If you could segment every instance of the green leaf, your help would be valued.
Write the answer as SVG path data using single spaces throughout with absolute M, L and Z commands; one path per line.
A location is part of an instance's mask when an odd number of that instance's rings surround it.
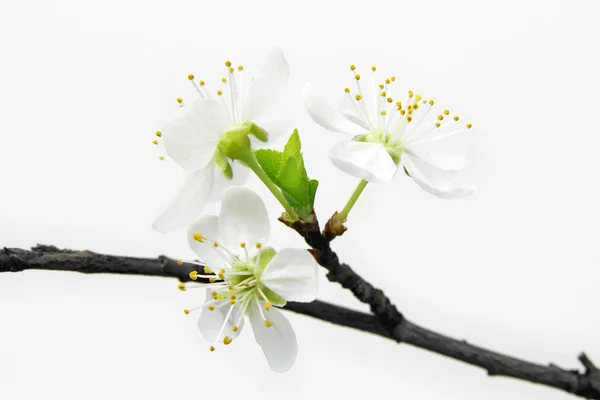
M 299 202 L 304 203 L 308 202 L 309 197 L 308 188 L 308 179 L 303 160 L 302 155 L 299 153 L 290 157 L 286 160 L 277 177 L 277 179 L 279 186 Z
M 296 128 L 288 140 L 287 144 L 285 146 L 283 154 L 285 160 L 286 159 L 294 155 L 300 154 L 301 146 L 298 130 Z
M 258 162 L 261 167 L 272 181 L 277 184 L 277 177 L 282 167 L 283 159 L 283 153 L 275 150 L 267 149 L 261 149 L 254 151 Z
M 311 207 L 311 212 L 314 207 L 314 202 L 316 195 L 316 194 L 318 187 L 319 182 L 318 181 L 314 179 L 309 181 L 309 203 Z

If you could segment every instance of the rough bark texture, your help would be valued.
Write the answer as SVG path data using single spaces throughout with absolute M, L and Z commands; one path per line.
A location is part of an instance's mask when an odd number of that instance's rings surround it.
M 337 256 L 329 247 L 329 242 L 320 233 L 317 225 L 310 229 L 303 227 L 300 231 L 310 245 L 318 251 L 317 260 L 329 270 L 328 278 L 351 290 L 358 299 L 369 304 L 375 316 L 320 301 L 309 303 L 288 303 L 285 309 L 339 325 L 378 335 L 382 337 L 405 343 L 459 360 L 486 370 L 490 376 L 505 376 L 553 387 L 584 398 L 600 399 L 600 371 L 584 353 L 578 357 L 585 371 L 566 370 L 552 364 L 539 365 L 507 356 L 470 344 L 466 341 L 454 339 L 425 329 L 405 319 L 381 291 L 375 288 L 351 270 L 349 266 L 340 262 Z M 30 250 L 6 248 L 0 251 L 0 272 L 17 272 L 30 269 L 79 272 L 86 273 L 107 273 L 171 277 L 184 281 L 189 281 L 189 273 L 198 267 L 188 264 L 179 265 L 176 261 L 163 256 L 156 258 L 138 258 L 107 255 L 84 251 L 60 250 L 53 246 L 37 246 Z

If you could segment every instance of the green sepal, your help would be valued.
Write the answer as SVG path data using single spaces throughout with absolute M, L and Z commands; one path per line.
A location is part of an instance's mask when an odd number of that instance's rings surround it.
M 259 263 L 254 270 L 254 274 L 258 280 L 261 276 L 268 263 L 273 259 L 276 254 L 276 250 L 270 247 L 266 247 L 260 251 L 260 258 Z M 253 261 L 255 262 L 258 256 L 256 256 Z
M 219 145 L 218 145 L 214 153 L 214 160 L 216 165 L 226 178 L 230 180 L 233 178 L 233 171 L 230 163 L 225 154 Z

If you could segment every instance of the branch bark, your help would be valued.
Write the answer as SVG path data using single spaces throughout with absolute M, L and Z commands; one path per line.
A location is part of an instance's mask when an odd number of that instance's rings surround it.
M 402 316 L 381 291 L 372 287 L 345 264 L 339 262 L 337 255 L 329 248 L 329 242 L 318 231 L 318 223 L 316 231 L 321 239 L 314 233 L 314 229 L 305 230 L 303 234 L 311 246 L 318 250 L 317 258 L 327 266 L 329 279 L 349 288 L 362 301 L 370 305 L 375 316 L 320 301 L 309 303 L 288 303 L 285 309 L 337 325 L 351 328 L 408 344 L 459 360 L 486 370 L 489 376 L 502 376 L 515 378 L 559 389 L 575 395 L 590 399 L 600 399 L 600 371 L 584 353 L 578 356 L 584 368 L 583 372 L 564 369 L 552 364 L 546 366 L 532 363 L 498 353 L 470 344 L 466 341 L 454 339 L 418 326 Z M 106 273 L 170 277 L 185 281 L 189 281 L 189 273 L 197 267 L 186 263 L 179 265 L 175 260 L 162 256 L 155 258 L 138 258 L 107 255 L 84 251 L 62 250 L 52 246 L 36 246 L 30 250 L 11 248 L 0 249 L 0 272 L 18 272 L 31 269 L 88 273 Z

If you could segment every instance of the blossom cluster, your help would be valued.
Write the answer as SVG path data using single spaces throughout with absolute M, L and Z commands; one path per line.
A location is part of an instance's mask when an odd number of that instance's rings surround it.
M 156 134 L 155 144 L 164 149 L 166 155 L 187 172 L 187 178 L 171 203 L 154 222 L 153 228 L 166 233 L 186 226 L 188 243 L 201 261 L 187 261 L 198 266 L 190 275 L 191 282 L 178 285 L 182 291 L 199 288 L 205 291 L 204 304 L 185 310 L 186 315 L 199 310 L 198 326 L 213 352 L 219 344 L 228 345 L 240 334 L 247 318 L 272 370 L 284 373 L 294 364 L 298 349 L 295 334 L 288 320 L 278 309 L 289 301 L 312 302 L 317 296 L 317 262 L 306 249 L 285 249 L 278 251 L 268 245 L 270 226 L 267 209 L 259 196 L 243 186 L 249 171 L 257 175 L 286 210 L 282 217 L 289 222 L 310 220 L 318 183 L 308 178 L 302 157 L 298 132 L 294 131 L 283 152 L 255 148 L 270 143 L 281 133 L 269 126 L 268 111 L 280 97 L 288 82 L 289 66 L 281 50 L 273 48 L 263 69 L 250 79 L 245 78 L 246 69 L 229 61 L 224 62 L 225 72 L 216 90 L 209 90 L 207 84 L 192 74 L 187 76 L 198 96 L 189 103 L 178 98 L 179 108 Z M 464 157 L 434 150 L 432 143 L 444 140 L 473 127 L 447 109 L 436 110 L 435 101 L 412 91 L 401 91 L 394 75 L 378 79 L 376 66 L 372 66 L 368 85 L 353 64 L 350 69 L 352 85 L 343 89 L 340 106 L 335 108 L 321 98 L 309 82 L 304 86 L 303 95 L 307 112 L 316 123 L 327 130 L 349 135 L 331 148 L 330 161 L 340 170 L 360 179 L 360 183 L 337 218 L 343 224 L 367 183 L 392 180 L 400 169 L 425 191 L 442 198 L 456 198 L 472 194 L 476 188 L 460 181 L 458 172 L 468 165 Z M 211 201 L 221 201 L 220 215 L 203 215 L 204 208 Z

